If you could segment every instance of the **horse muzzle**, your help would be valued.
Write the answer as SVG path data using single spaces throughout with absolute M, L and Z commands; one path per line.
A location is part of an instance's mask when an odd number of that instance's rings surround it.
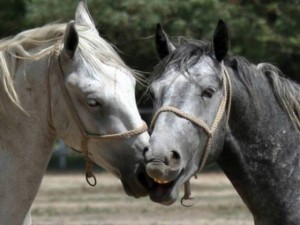
M 165 151 L 152 151 L 154 150 L 148 147 L 144 149 L 145 156 L 145 160 L 146 172 L 149 177 L 153 179 L 156 183 L 161 184 L 167 184 L 177 179 L 181 171 L 181 166 L 182 162 L 181 157 L 179 151 L 175 150 Z

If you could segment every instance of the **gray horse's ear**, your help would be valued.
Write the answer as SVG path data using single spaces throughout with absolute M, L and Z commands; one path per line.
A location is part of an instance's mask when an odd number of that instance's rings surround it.
M 161 25 L 158 22 L 156 29 L 155 40 L 156 48 L 159 58 L 162 59 L 172 52 L 176 49 L 174 45 L 172 44 L 167 35 L 164 31 Z
M 64 44 L 63 53 L 70 59 L 72 59 L 73 58 L 75 53 L 78 46 L 79 39 L 78 34 L 75 27 L 75 23 L 74 21 L 70 21 L 67 25 L 65 32 L 64 39 Z
M 224 59 L 228 52 L 229 48 L 229 33 L 226 25 L 224 21 L 223 20 L 219 20 L 216 28 L 214 32 L 213 39 L 213 47 L 216 59 L 220 62 Z
M 89 12 L 86 4 L 85 1 L 80 1 L 77 7 L 75 15 L 75 20 L 76 24 L 83 25 L 90 27 L 93 30 L 99 34 L 96 28 L 93 20 Z

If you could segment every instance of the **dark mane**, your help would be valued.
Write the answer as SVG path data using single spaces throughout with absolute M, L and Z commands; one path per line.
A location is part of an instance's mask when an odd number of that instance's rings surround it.
M 233 69 L 239 76 L 239 78 L 244 84 L 253 97 L 257 99 L 254 80 L 258 77 L 262 79 L 266 78 L 273 90 L 273 92 L 280 106 L 284 109 L 300 132 L 300 85 L 286 78 L 278 68 L 271 64 L 267 63 L 263 63 L 256 65 L 252 63 L 245 58 L 240 56 L 227 55 L 224 61 L 225 66 Z M 154 69 L 153 80 L 157 79 L 160 76 L 169 68 L 174 68 L 179 71 L 184 72 L 188 72 L 188 68 L 196 64 L 203 55 L 207 55 L 213 57 L 213 49 L 211 43 L 202 41 L 185 39 L 181 38 L 179 42 L 180 44 L 176 50 L 164 58 Z M 254 100 L 259 102 L 259 99 Z
M 154 70 L 154 74 L 153 80 L 157 79 L 162 74 L 170 67 L 174 68 L 179 71 L 183 72 L 187 72 L 189 68 L 195 65 L 203 55 L 211 55 L 213 51 L 210 43 L 201 41 L 193 40 L 186 39 L 181 37 L 178 42 L 179 43 L 177 49 L 173 52 L 160 61 L 158 65 L 155 66 Z
M 269 63 L 261 63 L 257 65 L 253 64 L 243 57 L 239 56 L 228 56 L 225 60 L 225 65 L 229 67 L 238 72 L 239 78 L 244 84 L 257 103 L 259 100 L 256 95 L 257 87 L 255 90 L 255 78 L 263 79 L 264 78 L 269 82 L 272 88 L 274 94 L 280 106 L 284 109 L 300 132 L 300 85 L 285 77 L 285 75 L 281 72 L 279 68 Z

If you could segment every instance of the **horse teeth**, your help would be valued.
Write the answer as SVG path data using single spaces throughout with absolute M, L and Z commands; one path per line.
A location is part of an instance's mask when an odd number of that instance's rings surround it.
M 155 182 L 159 184 L 166 184 L 170 182 L 167 181 L 160 180 L 158 179 L 154 179 Z

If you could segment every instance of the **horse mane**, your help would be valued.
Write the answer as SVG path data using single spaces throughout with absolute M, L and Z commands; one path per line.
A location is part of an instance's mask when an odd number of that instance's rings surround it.
M 5 38 L 0 41 L 0 86 L 7 98 L 21 109 L 14 85 L 14 77 L 17 67 L 18 60 L 38 60 L 53 53 L 57 47 L 62 48 L 64 35 L 67 23 L 59 24 L 54 23 L 22 32 L 12 37 Z M 93 68 L 107 77 L 111 77 L 104 68 L 104 65 L 110 65 L 125 71 L 129 71 L 134 75 L 137 80 L 141 80 L 141 75 L 136 71 L 127 67 L 115 50 L 115 47 L 102 38 L 95 32 L 87 26 L 75 25 L 80 39 L 77 51 L 81 54 L 84 60 L 91 64 Z M 96 51 L 96 49 L 101 49 L 101 51 Z
M 0 80 L 1 94 L 5 97 L 9 99 L 15 105 L 22 110 L 21 106 L 19 105 L 19 101 L 14 85 L 15 73 L 17 65 L 17 61 L 21 59 L 26 60 L 37 60 L 51 53 L 53 49 L 53 46 L 57 41 L 62 39 L 64 33 L 62 25 L 55 24 L 57 25 L 48 25 L 41 28 L 37 28 L 30 30 L 25 31 L 13 37 L 3 38 L 5 39 L 0 40 Z M 40 49 L 34 48 L 39 46 L 43 46 Z M 1 101 L 1 105 L 3 105 L 3 101 Z
M 300 132 L 300 85 L 290 80 L 285 78 L 283 73 L 279 69 L 273 65 L 268 63 L 262 63 L 257 65 L 258 70 L 268 78 L 273 88 L 276 97 L 281 107 L 285 109 L 289 116 L 297 127 Z
M 293 81 L 289 79 L 281 72 L 279 68 L 269 63 L 261 63 L 257 65 L 253 64 L 245 58 L 240 56 L 228 56 L 225 60 L 225 65 L 229 66 L 234 70 L 238 71 L 239 77 L 243 82 L 248 89 L 250 94 L 255 97 L 256 96 L 255 85 L 254 81 L 257 77 L 261 79 L 265 77 L 271 86 L 276 99 L 280 106 L 283 108 L 298 130 L 300 131 L 300 85 Z
M 203 55 L 208 55 L 212 53 L 211 45 L 207 42 L 202 41 L 198 40 L 188 39 L 184 37 L 179 37 L 177 43 L 173 43 L 176 47 L 176 51 L 175 51 L 168 55 L 164 58 L 156 65 L 154 69 L 152 81 L 157 79 L 170 67 L 174 68 L 182 73 L 187 72 L 188 74 L 188 68 L 194 66 L 199 60 Z
M 258 77 L 267 79 L 271 85 L 274 94 L 279 104 L 285 111 L 300 132 L 300 85 L 286 78 L 282 72 L 275 66 L 269 63 L 261 63 L 257 65 L 253 64 L 244 57 L 238 56 L 227 55 L 224 61 L 224 65 L 229 67 L 238 72 L 239 76 L 249 91 L 249 93 L 255 96 L 255 89 L 254 91 L 255 84 L 254 79 Z M 167 69 L 171 66 L 176 69 L 182 72 L 188 72 L 188 68 L 196 64 L 203 55 L 207 55 L 213 57 L 213 49 L 211 43 L 195 40 L 183 38 L 181 37 L 178 42 L 179 46 L 176 50 L 164 58 L 154 69 L 154 80 Z

